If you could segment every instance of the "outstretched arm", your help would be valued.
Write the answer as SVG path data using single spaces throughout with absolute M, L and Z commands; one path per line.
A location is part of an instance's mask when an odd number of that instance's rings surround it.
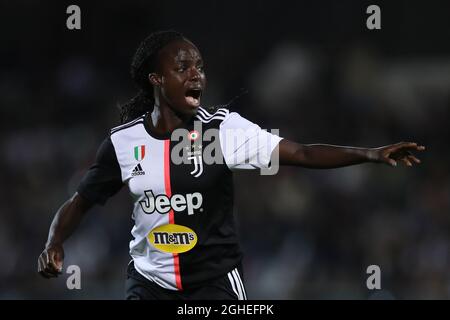
M 419 164 L 420 160 L 413 155 L 411 151 L 422 151 L 426 148 L 413 142 L 402 142 L 377 148 L 362 148 L 321 144 L 300 144 L 284 139 L 279 144 L 278 148 L 279 154 L 279 161 L 281 165 L 294 165 L 309 168 L 325 169 L 332 168 L 336 168 L 358 164 L 366 162 L 383 163 L 393 166 L 397 166 L 397 161 L 401 161 L 408 166 L 415 164 Z
M 64 255 L 63 244 L 65 240 L 69 237 L 79 224 L 85 214 L 93 205 L 77 193 L 75 193 L 73 197 L 63 204 L 60 209 L 56 213 L 49 230 L 48 240 L 43 251 L 38 259 L 38 271 L 43 277 L 48 278 L 57 277 L 62 271 Z

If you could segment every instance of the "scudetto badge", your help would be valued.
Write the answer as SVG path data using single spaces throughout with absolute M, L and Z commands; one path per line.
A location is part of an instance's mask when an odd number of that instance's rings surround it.
M 181 253 L 186 252 L 190 250 L 196 245 L 197 241 L 197 236 L 195 232 L 191 229 L 187 227 L 179 225 L 173 224 L 167 224 L 155 228 L 148 233 L 147 237 L 150 243 L 157 249 L 163 252 L 174 253 Z

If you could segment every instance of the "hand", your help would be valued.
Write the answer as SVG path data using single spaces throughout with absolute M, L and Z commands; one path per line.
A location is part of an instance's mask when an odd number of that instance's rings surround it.
M 38 270 L 39 274 L 45 278 L 52 278 L 56 277 L 62 273 L 62 269 L 64 256 L 64 251 L 62 245 L 48 245 L 41 254 L 38 259 Z
M 395 144 L 381 147 L 377 148 L 370 149 L 370 157 L 371 161 L 383 163 L 387 164 L 391 166 L 397 166 L 397 161 L 401 161 L 407 166 L 411 167 L 415 164 L 419 164 L 422 162 L 412 154 L 412 151 L 421 151 L 425 150 L 425 146 L 418 146 L 417 143 L 411 142 L 401 142 Z

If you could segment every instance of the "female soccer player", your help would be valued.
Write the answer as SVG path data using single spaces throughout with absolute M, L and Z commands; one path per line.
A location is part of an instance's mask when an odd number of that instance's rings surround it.
M 236 234 L 233 212 L 233 171 L 239 169 L 268 168 L 274 155 L 278 155 L 280 164 L 314 168 L 334 168 L 370 162 L 396 166 L 398 161 L 410 166 L 421 162 L 411 152 L 425 149 L 412 142 L 404 142 L 377 148 L 361 148 L 320 144 L 304 145 L 283 139 L 266 131 L 238 114 L 225 108 L 205 109 L 200 104 L 206 81 L 201 54 L 195 45 L 179 33 L 171 31 L 153 33 L 141 43 L 132 61 L 131 70 L 132 77 L 142 91 L 123 107 L 121 113 L 122 125 L 114 128 L 99 148 L 95 162 L 83 178 L 76 192 L 57 212 L 51 225 L 47 243 L 38 260 L 38 272 L 46 278 L 56 277 L 62 270 L 64 254 L 63 243 L 73 232 L 86 212 L 96 203 L 102 204 L 127 184 L 134 203 L 132 217 L 136 223 L 131 231 L 134 238 L 130 243 L 131 260 L 127 269 L 126 299 L 246 299 L 241 263 L 242 255 Z M 181 131 L 190 143 L 181 149 L 173 133 Z M 216 161 L 206 161 L 205 152 L 218 146 L 215 156 Z M 202 138 L 208 131 L 217 133 L 217 139 Z M 188 156 L 181 162 L 175 159 L 180 150 Z M 228 135 L 238 131 L 238 136 Z

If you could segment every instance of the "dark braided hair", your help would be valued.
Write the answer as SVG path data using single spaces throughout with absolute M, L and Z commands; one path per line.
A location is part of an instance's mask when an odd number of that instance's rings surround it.
M 143 41 L 142 41 L 133 57 L 131 65 L 131 76 L 134 82 L 138 85 L 139 91 L 131 100 L 121 106 L 120 107 L 120 114 L 121 124 L 132 120 L 140 116 L 146 112 L 152 110 L 154 104 L 153 87 L 149 81 L 148 76 L 150 73 L 155 71 L 156 63 L 156 59 L 159 51 L 165 46 L 174 40 L 185 39 L 181 33 L 171 30 L 166 31 L 160 31 L 152 33 Z

